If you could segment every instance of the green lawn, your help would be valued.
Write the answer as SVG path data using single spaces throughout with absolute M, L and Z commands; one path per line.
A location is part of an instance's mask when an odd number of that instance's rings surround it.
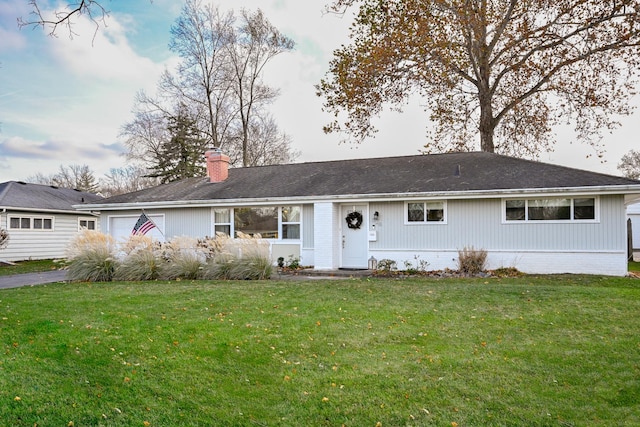
M 75 284 L 59 284 L 0 291 L 0 421 L 11 426 L 440 426 L 640 426 L 640 283 L 637 279 L 568 276 L 478 280 L 374 279 L 365 280 L 206 282 Z

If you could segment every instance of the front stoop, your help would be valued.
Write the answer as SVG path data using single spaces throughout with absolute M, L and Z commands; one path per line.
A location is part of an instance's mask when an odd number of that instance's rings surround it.
M 277 273 L 272 275 L 272 279 L 287 279 L 291 280 L 302 279 L 338 279 L 361 278 L 365 278 L 373 276 L 373 270 L 368 270 L 364 269 L 360 270 L 343 269 L 333 270 L 317 270 L 309 268 L 310 269 L 303 269 L 291 271 L 282 271 L 278 270 Z

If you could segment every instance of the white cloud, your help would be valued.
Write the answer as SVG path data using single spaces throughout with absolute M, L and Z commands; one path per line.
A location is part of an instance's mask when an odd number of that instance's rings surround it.
M 130 16 L 110 14 L 105 23 L 100 22 L 97 24 L 84 15 L 75 17 L 73 30 L 75 34 L 72 38 L 64 35 L 66 28 L 59 28 L 59 37 L 46 39 L 52 59 L 65 69 L 77 76 L 94 80 L 125 82 L 130 80 L 147 81 L 162 72 L 162 65 L 156 64 L 149 59 L 138 55 L 131 46 L 127 36 L 127 24 L 131 26 Z M 125 26 L 117 19 L 125 19 Z
M 37 172 L 55 173 L 61 164 L 87 164 L 100 176 L 111 168 L 123 166 L 124 160 L 119 154 L 123 149 L 117 140 L 120 127 L 132 117 L 130 112 L 135 94 L 140 88 L 153 93 L 160 74 L 165 66 L 173 70 L 177 59 L 167 50 L 170 21 L 178 15 L 183 3 L 172 0 L 137 0 L 133 2 L 104 1 L 105 6 L 115 10 L 96 34 L 94 24 L 85 18 L 79 18 L 74 29 L 79 34 L 70 40 L 62 28 L 58 38 L 49 38 L 41 28 L 17 30 L 16 17 L 28 15 L 30 9 L 26 0 L 0 0 L 0 51 L 10 49 L 12 54 L 0 59 L 0 181 L 25 178 Z M 272 112 L 281 129 L 292 136 L 295 148 L 303 152 L 302 161 L 415 154 L 424 144 L 427 119 L 417 99 L 412 100 L 403 113 L 386 112 L 376 121 L 380 130 L 377 137 L 358 146 L 338 143 L 339 135 L 325 135 L 321 128 L 332 119 L 321 111 L 323 99 L 316 96 L 314 87 L 326 73 L 333 50 L 348 42 L 348 31 L 353 17 L 322 13 L 329 0 L 214 0 L 223 11 L 262 8 L 267 18 L 280 30 L 295 40 L 297 45 L 293 52 L 278 56 L 268 67 L 265 77 L 269 84 L 281 90 L 281 96 L 273 105 Z M 632 148 L 640 146 L 637 116 L 623 120 L 623 128 L 606 137 L 608 163 L 602 164 L 597 158 L 584 159 L 588 147 L 567 144 L 571 133 L 559 133 L 560 142 L 555 153 L 541 156 L 541 160 L 610 173 L 617 173 L 615 166 L 622 155 Z

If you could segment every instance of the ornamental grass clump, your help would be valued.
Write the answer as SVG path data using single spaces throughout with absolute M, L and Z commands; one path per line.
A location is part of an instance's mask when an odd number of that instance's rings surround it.
M 190 251 L 175 252 L 171 258 L 165 262 L 162 268 L 162 278 L 164 279 L 173 280 L 180 279 L 195 280 L 202 279 L 204 276 L 204 269 L 205 263 L 203 257 L 194 250 Z
M 116 245 L 112 237 L 93 230 L 84 230 L 72 240 L 67 248 L 67 278 L 72 281 L 84 281 L 97 282 L 112 281 L 118 263 L 115 253 Z
M 203 271 L 203 278 L 209 280 L 227 280 L 232 279 L 232 271 L 237 260 L 237 258 L 231 254 L 227 253 L 220 253 L 208 261 Z
M 203 269 L 209 252 L 200 245 L 200 240 L 185 236 L 181 236 L 173 239 L 163 246 L 162 252 L 166 262 L 162 267 L 162 278 L 170 280 L 182 279 L 193 280 L 201 279 L 203 276 Z
M 487 251 L 482 249 L 476 250 L 473 246 L 469 248 L 466 247 L 458 251 L 458 269 L 460 273 L 473 276 L 480 273 L 485 270 L 487 255 Z
M 141 248 L 124 257 L 115 270 L 114 280 L 127 281 L 140 281 L 155 280 L 159 278 L 162 265 L 165 263 L 152 248 Z
M 121 261 L 118 264 L 114 274 L 114 280 L 131 281 L 138 281 L 155 280 L 159 278 L 161 266 L 164 262 L 160 256 L 159 252 L 160 244 L 148 236 L 140 235 L 133 235 L 120 244 Z
M 270 278 L 273 266 L 269 252 L 269 244 L 259 235 L 252 236 L 242 233 L 238 233 L 238 239 L 231 239 L 227 236 L 217 236 L 219 251 L 211 258 L 207 264 L 204 277 L 208 279 L 219 280 L 229 279 L 238 280 L 261 280 Z
M 132 236 L 116 245 L 112 237 L 96 231 L 84 231 L 67 248 L 68 278 L 75 281 L 145 281 L 162 279 L 167 280 L 231 279 L 238 280 L 258 280 L 271 278 L 272 266 L 268 242 L 258 236 L 251 236 L 240 233 L 238 239 L 232 239 L 225 235 L 217 235 L 215 239 L 197 239 L 189 237 L 177 237 L 166 243 L 160 243 L 146 236 Z

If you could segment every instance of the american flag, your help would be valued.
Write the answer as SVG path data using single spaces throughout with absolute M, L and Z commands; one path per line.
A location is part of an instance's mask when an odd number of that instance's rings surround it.
M 142 213 L 134 226 L 132 230 L 132 235 L 144 235 L 150 230 L 157 226 L 152 220 L 147 217 L 145 213 Z

